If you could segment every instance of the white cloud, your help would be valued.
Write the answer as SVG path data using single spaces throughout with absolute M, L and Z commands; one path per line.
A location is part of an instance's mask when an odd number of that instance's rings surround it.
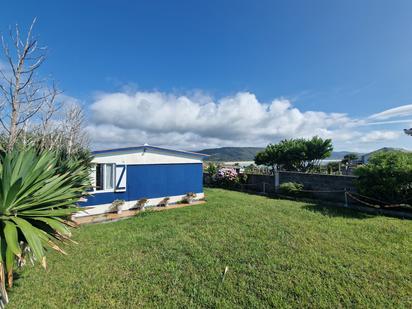
M 361 141 L 367 143 L 373 142 L 384 141 L 393 140 L 399 138 L 401 134 L 401 132 L 395 131 L 374 131 L 367 133 L 360 138 Z
M 353 121 L 346 114 L 315 111 L 302 111 L 292 105 L 288 99 L 277 99 L 267 103 L 259 101 L 254 94 L 247 92 L 240 92 L 234 95 L 215 100 L 209 96 L 198 94 L 192 96 L 171 94 L 159 92 L 138 92 L 131 93 L 110 93 L 100 94 L 90 108 L 92 117 L 88 129 L 96 148 L 102 148 L 132 145 L 147 143 L 157 145 L 188 149 L 198 149 L 206 147 L 235 146 L 263 146 L 270 142 L 274 142 L 283 138 L 320 136 L 334 139 L 334 141 L 349 141 L 355 136 L 360 136 L 360 133 L 353 130 Z
M 405 105 L 390 109 L 384 111 L 379 113 L 374 114 L 369 117 L 371 119 L 385 120 L 386 119 L 397 117 L 411 116 L 412 114 L 412 104 L 408 104 L 410 105 Z

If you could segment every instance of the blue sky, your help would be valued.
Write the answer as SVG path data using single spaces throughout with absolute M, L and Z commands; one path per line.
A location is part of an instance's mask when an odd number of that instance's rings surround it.
M 40 74 L 53 76 L 65 93 L 85 106 L 94 148 L 110 145 L 119 146 L 146 142 L 189 149 L 219 146 L 263 146 L 268 142 L 290 137 L 307 136 L 314 133 L 335 139 L 335 148 L 365 151 L 384 146 L 412 148 L 412 139 L 402 134 L 401 129 L 412 125 L 412 106 L 371 117 L 386 110 L 412 104 L 412 1 L 305 1 L 86 1 L 26 1 L 23 10 L 20 3 L 7 2 L 0 12 L 0 29 L 3 33 L 15 22 L 27 27 L 35 16 L 38 20 L 35 30 L 40 42 L 48 46 L 48 58 Z M 407 122 L 399 124 L 369 124 L 399 120 Z

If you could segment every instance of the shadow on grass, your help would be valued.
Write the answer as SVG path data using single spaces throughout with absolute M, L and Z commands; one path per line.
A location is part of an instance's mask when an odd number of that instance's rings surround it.
M 323 215 L 330 217 L 340 217 L 344 218 L 363 219 L 368 219 L 374 217 L 374 215 L 366 213 L 356 210 L 335 205 L 331 203 L 310 203 L 302 207 L 305 209 L 314 212 L 320 213 Z
M 341 204 L 337 202 L 325 201 L 320 201 L 315 199 L 308 196 L 304 197 L 304 196 L 297 197 L 287 196 L 274 193 L 264 194 L 254 191 L 244 191 L 238 190 L 231 188 L 219 188 L 223 189 L 240 192 L 245 194 L 254 196 L 259 195 L 265 197 L 269 199 L 288 200 L 307 204 L 302 207 L 302 208 L 313 212 L 317 212 L 329 217 L 338 217 L 360 219 L 366 219 L 371 218 L 377 215 L 377 214 L 368 213 L 361 210 L 350 208 L 346 208 Z
M 309 196 L 303 197 L 305 196 L 295 197 L 288 196 L 277 194 L 271 196 L 266 194 L 266 197 L 274 199 L 287 200 L 295 201 L 296 202 L 305 203 L 302 208 L 310 211 L 320 213 L 325 216 L 332 217 L 337 217 L 359 219 L 368 219 L 374 217 L 377 213 L 371 213 L 366 211 L 366 209 L 361 210 L 349 207 L 344 207 L 342 203 L 329 201 L 325 200 L 323 201 L 312 198 Z
M 270 199 L 289 200 L 306 204 L 302 208 L 313 212 L 317 212 L 330 217 L 339 217 L 361 219 L 367 219 L 379 216 L 385 216 L 403 219 L 412 219 L 412 210 L 396 209 L 395 208 L 389 209 L 385 209 L 379 208 L 379 209 L 368 207 L 358 204 L 349 203 L 350 207 L 344 207 L 342 202 L 336 202 L 325 200 L 316 199 L 310 195 L 306 196 L 288 196 L 272 192 L 268 192 L 265 194 L 251 190 L 245 191 L 233 188 L 228 188 L 210 187 L 208 188 L 216 188 L 244 193 L 250 195 L 255 195 L 263 196 Z

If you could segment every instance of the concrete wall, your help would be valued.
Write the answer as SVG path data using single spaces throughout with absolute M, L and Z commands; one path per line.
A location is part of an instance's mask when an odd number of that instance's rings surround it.
M 352 192 L 356 192 L 355 182 L 356 178 L 355 176 L 343 176 L 320 174 L 314 174 L 294 172 L 279 172 L 279 184 L 290 182 L 300 183 L 304 186 L 304 190 L 313 191 L 319 191 L 317 192 L 308 192 L 304 193 L 306 196 L 321 199 L 339 202 L 345 202 L 344 193 L 343 192 L 318 192 L 321 191 L 342 191 L 346 190 Z M 271 193 L 275 193 L 275 176 L 248 174 L 247 183 L 240 189 L 259 192 Z M 204 178 L 205 184 L 210 184 L 210 178 L 207 174 Z
M 356 176 L 335 175 L 317 174 L 313 174 L 294 172 L 279 172 L 280 176 L 280 183 L 291 182 L 297 182 L 303 184 L 305 188 L 313 190 L 341 190 L 345 188 L 349 191 L 356 192 L 355 184 Z
M 337 192 L 318 192 L 320 191 L 342 191 L 346 189 L 347 191 L 356 192 L 355 181 L 357 177 L 353 176 L 341 176 L 335 175 L 315 174 L 311 174 L 295 172 L 279 172 L 279 180 L 280 184 L 288 182 L 294 182 L 302 184 L 306 190 L 317 191 L 317 192 L 310 192 L 309 194 L 316 198 L 340 202 L 345 202 L 344 193 Z

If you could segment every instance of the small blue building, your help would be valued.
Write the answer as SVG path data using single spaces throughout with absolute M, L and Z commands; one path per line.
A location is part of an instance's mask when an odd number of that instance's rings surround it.
M 145 145 L 143 146 L 94 151 L 93 165 L 91 178 L 94 190 L 79 204 L 86 210 L 76 214 L 77 217 L 104 213 L 109 211 L 114 200 L 121 200 L 125 201 L 122 209 L 127 210 L 136 206 L 136 202 L 142 199 L 148 199 L 147 206 L 158 205 L 165 197 L 169 197 L 169 203 L 175 203 L 180 201 L 189 193 L 196 193 L 196 199 L 203 199 L 203 159 L 206 155 L 192 152 L 182 151 Z

